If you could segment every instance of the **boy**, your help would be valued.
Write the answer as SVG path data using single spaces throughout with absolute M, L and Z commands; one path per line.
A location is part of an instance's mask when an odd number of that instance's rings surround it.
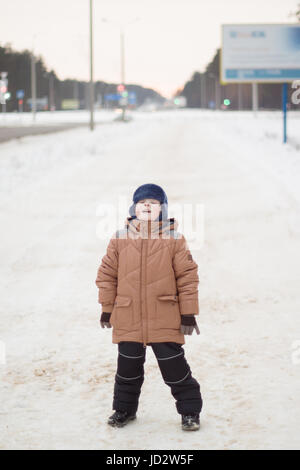
M 202 400 L 199 383 L 194 377 L 184 355 L 183 347 L 185 334 L 200 333 L 194 315 L 199 315 L 198 298 L 198 266 L 193 259 L 184 236 L 177 231 L 178 222 L 173 218 L 168 218 L 168 202 L 166 194 L 160 186 L 153 184 L 144 184 L 136 189 L 124 229 L 116 232 L 111 239 L 97 273 L 96 284 L 99 289 L 99 302 L 102 306 L 102 313 L 100 323 L 102 327 L 113 327 L 112 342 L 118 345 L 118 361 L 114 387 L 113 408 L 115 412 L 108 420 L 109 425 L 120 427 L 135 419 L 142 385 L 144 380 L 144 365 L 147 345 L 151 346 L 155 355 L 164 381 L 169 386 L 176 401 L 177 412 L 181 415 L 181 426 L 183 430 L 198 430 L 200 426 L 199 416 L 202 408 Z

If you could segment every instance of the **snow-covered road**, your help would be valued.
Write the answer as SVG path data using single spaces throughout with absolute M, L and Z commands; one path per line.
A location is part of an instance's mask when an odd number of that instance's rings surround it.
M 0 340 L 6 349 L 6 364 L 0 364 L 0 449 L 239 449 L 300 448 L 300 259 L 300 113 L 290 114 L 289 130 L 292 144 L 281 145 L 281 113 L 260 113 L 256 118 L 250 113 L 179 110 L 154 113 L 132 113 L 132 122 L 99 125 L 92 134 L 86 127 L 50 135 L 29 137 L 0 145 L 1 301 Z M 98 211 L 101 203 L 118 204 L 120 195 L 129 202 L 135 187 L 148 182 L 157 183 L 165 189 L 170 203 L 205 204 L 205 243 L 192 251 L 199 266 L 200 336 L 186 337 L 185 353 L 194 375 L 200 382 L 203 401 L 200 432 L 183 433 L 170 389 L 163 383 L 152 349 L 148 348 L 138 419 L 123 429 L 112 429 L 105 424 L 110 413 L 118 346 L 111 343 L 111 330 L 99 328 L 100 307 L 97 303 L 96 271 L 109 241 L 97 237 Z

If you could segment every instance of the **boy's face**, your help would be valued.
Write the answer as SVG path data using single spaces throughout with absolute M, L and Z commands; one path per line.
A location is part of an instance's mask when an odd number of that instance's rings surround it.
M 136 205 L 136 215 L 138 219 L 143 220 L 154 220 L 158 218 L 161 208 L 160 202 L 158 200 L 154 199 L 141 199 Z

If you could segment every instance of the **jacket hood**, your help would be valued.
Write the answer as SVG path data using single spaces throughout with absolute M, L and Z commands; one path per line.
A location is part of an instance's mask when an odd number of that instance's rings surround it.
M 143 220 L 139 219 L 134 216 L 128 216 L 125 221 L 125 227 L 128 231 L 133 233 L 136 235 L 142 235 L 143 237 L 148 234 L 158 235 L 162 234 L 166 234 L 171 230 L 175 231 L 178 227 L 178 221 L 174 218 L 170 218 L 163 220 Z

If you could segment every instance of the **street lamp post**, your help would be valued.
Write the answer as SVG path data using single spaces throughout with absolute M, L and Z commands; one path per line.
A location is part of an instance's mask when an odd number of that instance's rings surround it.
M 242 83 L 238 83 L 237 86 L 238 84 L 238 109 L 239 111 L 242 110 L 243 104 L 242 86 Z
M 34 46 L 36 34 L 33 35 L 33 40 L 31 58 L 31 106 L 32 112 L 33 122 L 35 122 L 36 116 L 36 60 L 34 54 Z
M 121 68 L 120 66 L 121 72 L 121 86 L 122 84 L 125 88 L 125 37 L 123 25 L 117 22 L 112 21 L 105 18 L 101 18 L 103 22 L 107 22 L 115 24 L 120 28 L 120 44 L 121 52 L 120 56 L 121 62 Z M 126 104 L 121 104 L 122 110 L 122 120 L 125 121 Z M 128 22 L 127 25 L 135 22 L 139 20 L 138 16 L 137 18 L 136 18 L 132 21 Z
M 125 46 L 124 33 L 121 27 L 120 33 L 121 53 L 121 83 L 124 87 L 125 90 Z M 126 104 L 122 104 L 122 120 L 125 121 Z
M 122 83 L 125 87 L 125 49 L 124 32 L 121 28 L 120 35 L 121 53 L 121 85 Z
M 94 93 L 93 72 L 93 0 L 90 0 L 90 88 L 90 94 L 89 92 L 90 98 L 90 131 L 94 130 Z
M 36 116 L 36 63 L 34 53 L 32 50 L 31 59 L 31 104 L 32 112 L 33 122 L 35 122 Z
M 218 78 L 218 76 L 214 74 L 216 73 L 210 72 L 208 75 L 214 79 L 215 93 L 215 109 L 220 109 L 220 86 Z
M 55 107 L 54 90 L 54 75 L 52 71 L 51 70 L 49 77 L 49 108 L 51 112 L 54 111 Z

